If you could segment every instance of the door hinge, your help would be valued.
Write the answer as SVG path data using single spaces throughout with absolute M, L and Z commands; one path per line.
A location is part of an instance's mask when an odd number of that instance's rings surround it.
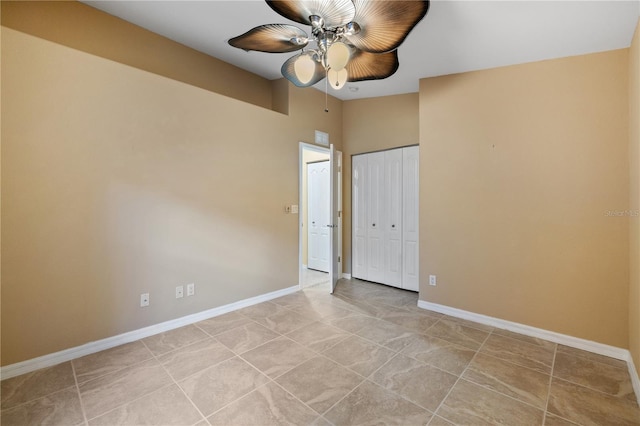
M 341 216 L 341 211 L 338 211 L 338 218 L 342 217 Z
M 338 261 L 340 264 L 341 260 L 341 256 L 338 256 Z

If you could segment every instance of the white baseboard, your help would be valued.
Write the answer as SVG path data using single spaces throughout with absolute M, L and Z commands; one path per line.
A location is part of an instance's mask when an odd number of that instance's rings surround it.
M 71 360 L 134 341 L 160 333 L 168 331 L 250 306 L 290 294 L 299 290 L 300 286 L 296 285 L 291 287 L 261 295 L 235 302 L 222 306 L 143 328 L 96 341 L 72 348 L 6 366 L 0 368 L 0 379 L 6 379 Z
M 351 279 L 351 274 L 345 273 L 343 273 L 342 276 L 342 278 L 347 279 Z
M 419 299 L 418 307 L 451 316 L 510 331 L 532 337 L 546 340 L 583 350 L 621 360 L 626 362 L 628 367 L 629 372 L 638 404 L 640 405 L 640 380 L 630 352 L 626 349 L 616 347 L 588 340 L 567 335 L 530 326 L 471 312 L 425 301 Z
M 636 398 L 639 405 L 640 405 L 640 378 L 634 364 L 633 358 L 629 352 L 627 363 L 628 368 Z

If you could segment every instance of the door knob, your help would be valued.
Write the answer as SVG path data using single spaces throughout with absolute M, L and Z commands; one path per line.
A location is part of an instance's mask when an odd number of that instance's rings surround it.
M 392 228 L 395 228 L 395 224 L 392 224 Z
M 374 227 L 377 225 L 374 223 L 371 225 Z

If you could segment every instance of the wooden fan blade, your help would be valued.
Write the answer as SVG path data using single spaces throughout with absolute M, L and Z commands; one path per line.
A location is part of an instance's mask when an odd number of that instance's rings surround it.
M 405 1 L 399 0 L 375 1 L 367 0 L 353 0 L 356 8 L 356 15 L 354 19 L 361 27 L 361 32 L 346 37 L 351 44 L 364 51 L 375 53 L 387 52 L 398 48 L 418 22 L 422 20 L 428 11 L 430 2 L 413 0 Z
M 276 12 L 286 18 L 299 23 L 310 25 L 310 16 L 315 15 L 320 16 L 324 21 L 326 28 L 341 26 L 353 21 L 355 14 L 355 8 L 352 0 L 305 0 L 301 1 L 289 0 L 266 0 L 267 4 Z
M 291 82 L 298 87 L 309 87 L 315 84 L 321 80 L 326 77 L 326 72 L 323 66 L 319 63 L 314 61 L 315 65 L 314 75 L 310 81 L 306 83 L 301 82 L 296 75 L 294 65 L 296 60 L 301 55 L 295 55 L 287 60 L 282 66 L 281 71 L 282 75 Z
M 231 46 L 248 51 L 250 50 L 271 53 L 281 53 L 290 52 L 304 48 L 308 43 L 308 38 L 306 33 L 301 29 L 292 25 L 278 24 L 268 24 L 256 27 L 241 35 L 233 38 L 228 41 Z
M 391 76 L 397 71 L 399 64 L 397 50 L 378 54 L 355 49 L 346 67 L 348 72 L 348 81 L 351 82 L 370 80 L 384 79 Z

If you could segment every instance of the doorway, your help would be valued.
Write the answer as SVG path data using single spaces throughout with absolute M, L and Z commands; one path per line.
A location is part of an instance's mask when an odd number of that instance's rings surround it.
M 301 142 L 299 160 L 299 284 L 301 288 L 313 286 L 328 292 L 333 291 L 332 278 L 330 273 L 331 251 L 329 234 L 333 231 L 332 226 L 337 227 L 337 243 L 333 249 L 339 261 L 337 272 L 339 278 L 342 274 L 342 245 L 341 236 L 342 232 L 341 203 L 341 153 L 335 152 L 333 166 L 337 168 L 338 174 L 337 190 L 335 197 L 338 201 L 337 208 L 339 213 L 337 223 L 331 223 L 330 201 L 333 197 L 330 176 L 331 165 L 330 150 L 326 148 Z

